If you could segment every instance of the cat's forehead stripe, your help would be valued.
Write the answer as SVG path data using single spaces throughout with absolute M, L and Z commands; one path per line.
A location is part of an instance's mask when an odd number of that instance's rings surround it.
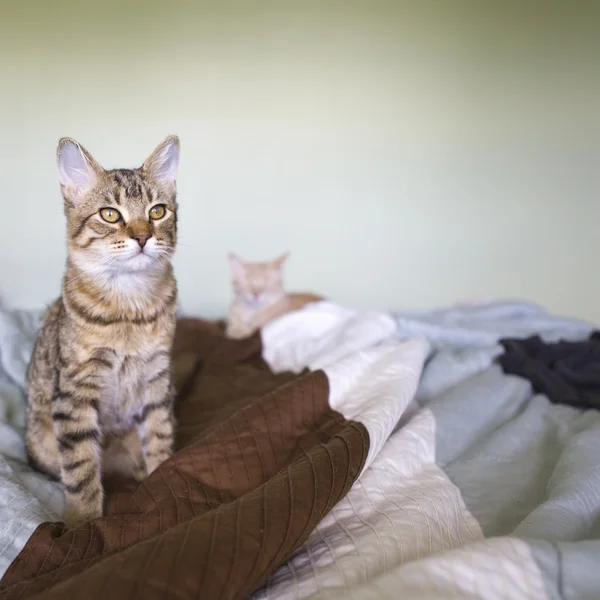
M 120 169 L 114 171 L 113 174 L 114 179 L 117 184 L 125 193 L 126 197 L 140 198 L 143 196 L 142 189 L 143 185 L 143 181 L 141 176 L 133 170 Z

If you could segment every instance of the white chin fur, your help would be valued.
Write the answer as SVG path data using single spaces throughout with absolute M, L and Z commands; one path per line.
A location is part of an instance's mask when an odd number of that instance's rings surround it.
M 158 264 L 158 258 L 147 253 L 138 253 L 134 255 L 117 261 L 114 265 L 118 271 L 135 272 L 143 271 Z
M 107 264 L 103 264 L 99 261 L 95 263 L 90 261 L 78 260 L 76 256 L 72 257 L 76 265 L 90 276 L 95 282 L 111 292 L 121 296 L 123 300 L 139 310 L 144 310 L 147 305 L 147 294 L 154 288 L 154 283 L 166 264 L 158 257 L 143 253 L 139 253 L 135 255 L 119 255 L 117 259 Z
M 141 253 L 137 250 L 122 252 L 114 255 L 106 254 L 95 260 L 90 260 L 89 255 L 85 256 L 79 256 L 76 254 L 72 254 L 72 258 L 78 267 L 92 277 L 109 280 L 115 278 L 120 278 L 129 274 L 138 274 L 142 275 L 146 272 L 150 274 L 158 269 L 162 269 L 166 263 L 150 249 Z

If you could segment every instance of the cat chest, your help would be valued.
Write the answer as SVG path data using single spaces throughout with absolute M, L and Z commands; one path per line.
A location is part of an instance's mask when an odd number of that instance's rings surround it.
M 96 341 L 96 345 L 110 348 L 122 363 L 130 358 L 138 357 L 142 359 L 147 358 L 155 348 L 166 344 L 169 333 L 163 318 L 153 323 L 140 324 L 130 323 L 120 323 L 105 328 L 100 332 Z
M 136 416 L 140 414 L 145 403 L 152 400 L 151 395 L 155 390 L 151 383 L 154 377 L 169 367 L 169 353 L 166 347 L 158 346 L 143 354 L 122 354 L 115 357 L 113 369 L 108 382 L 106 396 L 100 404 L 100 416 L 105 428 L 111 430 L 127 429 L 134 425 Z

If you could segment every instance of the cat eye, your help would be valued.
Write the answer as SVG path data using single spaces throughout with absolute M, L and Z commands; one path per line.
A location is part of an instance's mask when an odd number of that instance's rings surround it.
M 114 223 L 118 222 L 121 218 L 121 214 L 116 210 L 112 208 L 102 208 L 99 213 L 102 219 L 110 223 Z
M 149 212 L 149 215 L 151 219 L 156 220 L 160 219 L 164 216 L 166 212 L 165 205 L 163 205 L 159 204 L 152 207 Z

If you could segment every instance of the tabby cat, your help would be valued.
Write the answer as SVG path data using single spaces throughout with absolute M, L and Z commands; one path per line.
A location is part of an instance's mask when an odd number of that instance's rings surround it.
M 287 294 L 284 288 L 282 272 L 284 264 L 289 256 L 287 252 L 271 262 L 256 263 L 246 262 L 231 252 L 228 257 L 232 276 L 233 297 L 226 324 L 226 335 L 231 338 L 236 339 L 248 337 L 271 321 L 291 311 L 298 310 L 309 303 L 323 300 L 318 295 L 297 293 Z
M 28 371 L 27 394 L 26 445 L 32 465 L 62 481 L 65 493 L 65 521 L 69 527 L 102 515 L 103 505 L 102 473 L 117 473 L 141 480 L 173 454 L 173 396 L 170 356 L 175 328 L 176 285 L 170 260 L 176 246 L 177 222 L 176 180 L 179 158 L 179 139 L 173 136 L 165 139 L 139 169 L 104 170 L 81 145 L 69 138 L 60 140 L 57 152 L 58 171 L 67 222 L 68 255 L 61 297 L 50 306 L 44 317 Z

